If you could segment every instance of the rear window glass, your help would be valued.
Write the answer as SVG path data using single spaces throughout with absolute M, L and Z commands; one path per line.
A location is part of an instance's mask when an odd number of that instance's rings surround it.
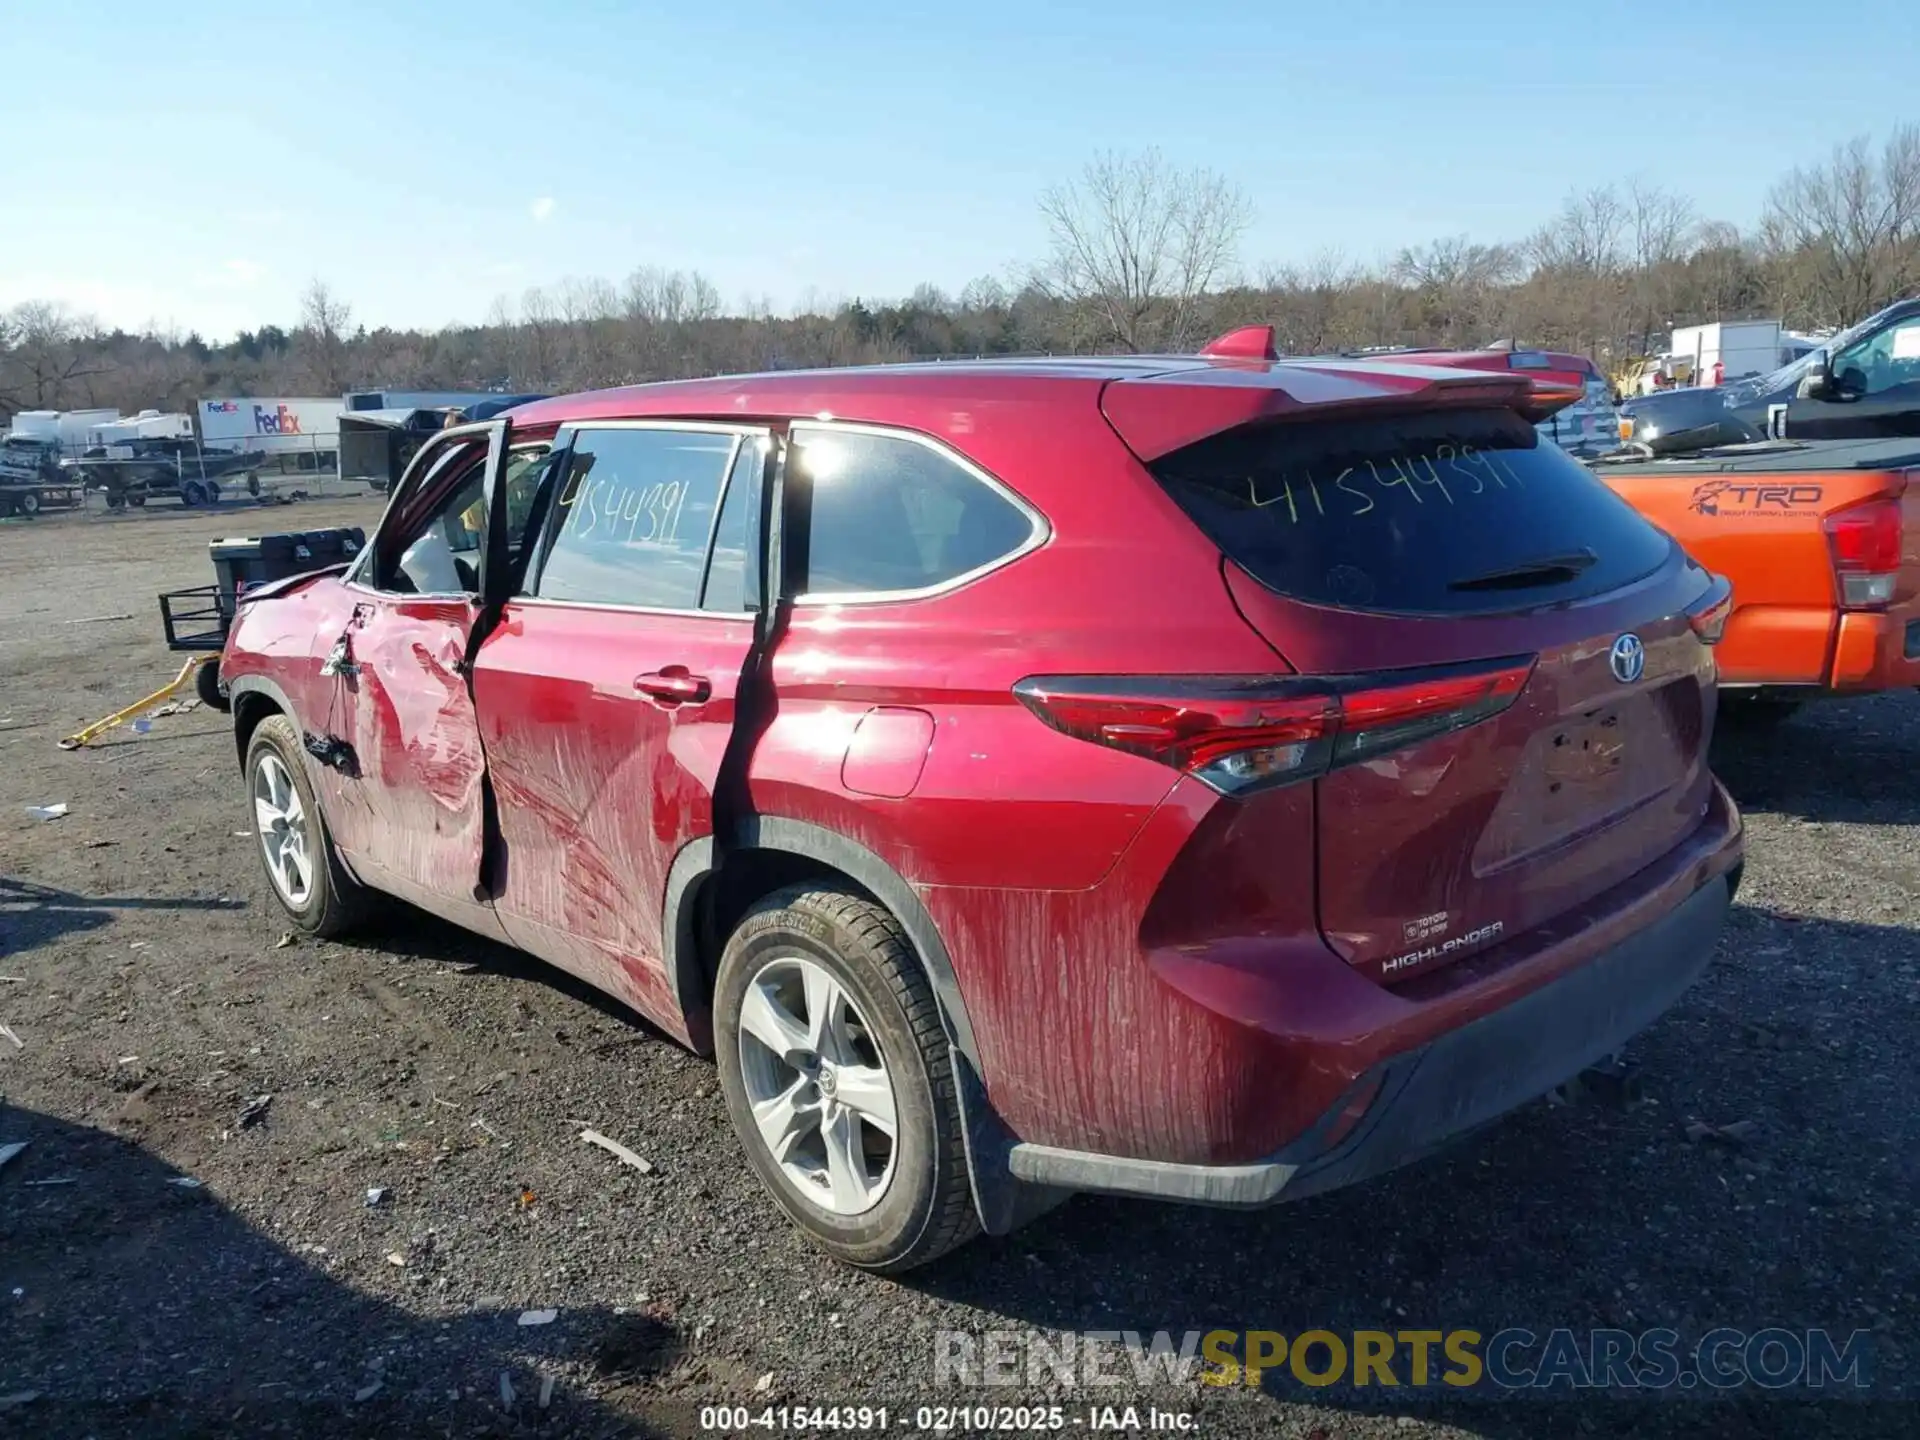
M 1345 608 L 1410 613 L 1484 613 L 1581 598 L 1636 580 L 1662 564 L 1672 543 L 1589 473 L 1509 411 L 1464 411 L 1293 423 L 1228 432 L 1172 454 L 1151 467 L 1167 491 L 1222 551 L 1273 591 L 1299 600 Z

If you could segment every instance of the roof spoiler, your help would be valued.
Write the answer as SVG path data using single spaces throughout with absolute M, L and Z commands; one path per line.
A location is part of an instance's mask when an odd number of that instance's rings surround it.
M 1099 402 L 1106 418 L 1133 453 L 1146 463 L 1225 431 L 1259 423 L 1387 409 L 1476 406 L 1505 408 L 1524 414 L 1532 396 L 1532 383 L 1524 374 L 1504 371 L 1481 371 L 1373 360 L 1292 361 L 1246 365 L 1207 365 L 1107 383 Z M 1207 358 L 1256 358 L 1251 356 L 1215 356 L 1208 347 Z

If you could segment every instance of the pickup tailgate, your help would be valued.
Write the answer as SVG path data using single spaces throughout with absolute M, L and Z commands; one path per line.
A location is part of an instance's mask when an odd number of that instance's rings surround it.
M 1723 684 L 1821 685 L 1830 684 L 1841 619 L 1840 592 L 1833 547 L 1827 528 L 1831 517 L 1880 499 L 1898 501 L 1903 511 L 1904 570 L 1898 597 L 1909 602 L 1920 585 L 1920 488 L 1901 470 L 1718 471 L 1650 466 L 1643 468 L 1596 467 L 1599 478 L 1645 517 L 1672 535 L 1698 563 L 1732 582 L 1735 606 L 1716 654 Z

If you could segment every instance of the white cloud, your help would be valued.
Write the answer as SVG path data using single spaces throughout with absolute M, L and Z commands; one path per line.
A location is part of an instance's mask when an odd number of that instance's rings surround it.
M 540 197 L 533 200 L 529 207 L 529 212 L 535 223 L 544 223 L 552 216 L 556 208 L 556 201 L 551 197 Z

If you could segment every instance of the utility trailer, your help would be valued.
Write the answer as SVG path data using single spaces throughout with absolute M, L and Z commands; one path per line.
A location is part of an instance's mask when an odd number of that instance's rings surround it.
M 45 510 L 78 508 L 84 504 L 84 486 L 73 469 L 61 460 L 58 442 L 15 433 L 7 435 L 0 443 L 0 518 L 18 515 L 32 518 Z
M 91 448 L 75 465 L 84 477 L 86 490 L 101 492 L 108 510 L 144 506 L 150 498 L 174 496 L 186 507 L 218 504 L 224 485 L 243 486 L 250 496 L 260 495 L 259 470 L 266 458 L 262 452 L 207 450 L 192 439 L 168 438 L 137 439 Z

